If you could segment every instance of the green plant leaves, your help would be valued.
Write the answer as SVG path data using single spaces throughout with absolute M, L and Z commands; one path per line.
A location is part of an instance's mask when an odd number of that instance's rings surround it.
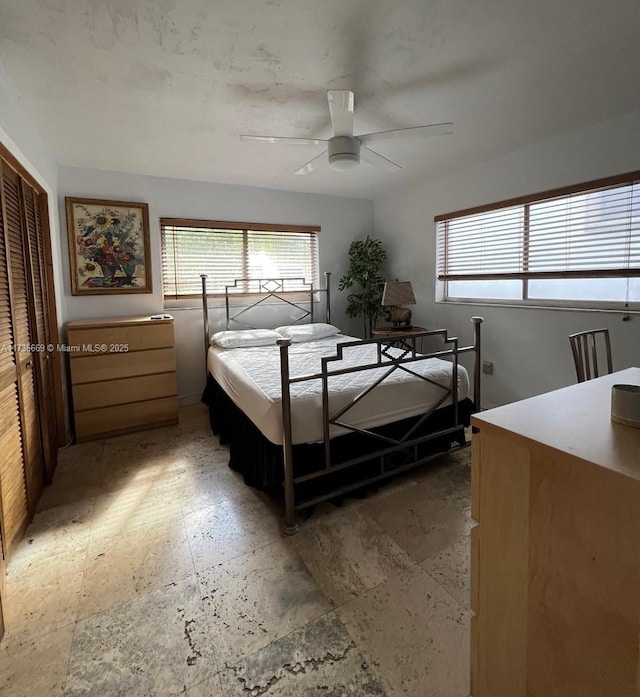
M 386 257 L 386 253 L 380 240 L 373 239 L 368 236 L 363 240 L 354 240 L 349 247 L 349 268 L 339 281 L 339 291 L 355 288 L 360 291 L 348 294 L 346 311 L 349 317 L 363 316 L 363 323 L 366 336 L 370 336 L 376 320 L 384 311 L 381 302 L 384 285 L 386 279 L 381 270 Z

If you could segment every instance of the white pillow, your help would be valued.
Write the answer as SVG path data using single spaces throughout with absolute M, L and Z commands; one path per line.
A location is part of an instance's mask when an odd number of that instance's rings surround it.
M 221 331 L 214 334 L 211 339 L 211 343 L 224 348 L 253 347 L 271 345 L 276 345 L 276 341 L 283 338 L 277 331 L 265 329 L 252 329 L 248 330 L 228 331 Z
M 292 343 L 310 341 L 327 337 L 340 333 L 339 329 L 331 324 L 321 323 L 314 323 L 303 325 L 291 325 L 278 327 L 275 331 L 279 333 L 282 337 L 291 339 Z

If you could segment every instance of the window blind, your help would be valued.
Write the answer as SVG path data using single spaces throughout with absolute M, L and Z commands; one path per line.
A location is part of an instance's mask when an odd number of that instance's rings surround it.
M 163 279 L 164 298 L 174 299 L 201 295 L 201 274 L 207 274 L 209 293 L 224 293 L 226 285 L 233 285 L 237 279 L 297 278 L 317 286 L 318 280 L 318 246 L 317 233 L 320 228 L 287 226 L 274 226 L 251 224 L 161 219 Z M 295 290 L 289 285 L 287 290 Z
M 437 271 L 439 280 L 448 281 L 517 279 L 592 278 L 640 277 L 640 176 L 629 180 L 558 195 L 540 196 L 515 205 L 498 204 L 493 208 L 467 214 L 454 214 L 437 217 Z

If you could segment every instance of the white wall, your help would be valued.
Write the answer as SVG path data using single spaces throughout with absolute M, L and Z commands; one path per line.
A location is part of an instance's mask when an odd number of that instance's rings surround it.
M 58 224 L 57 173 L 57 159 L 55 153 L 43 140 L 40 134 L 35 130 L 30 117 L 23 105 L 17 88 L 4 73 L 0 66 L 0 141 L 45 190 L 48 196 L 52 254 L 58 319 L 60 323 L 65 312 L 61 262 L 62 257 Z
M 63 264 L 66 302 L 66 322 L 74 319 L 156 313 L 163 310 L 159 217 L 171 217 L 322 226 L 319 238 L 320 271 L 332 271 L 333 291 L 333 322 L 348 332 L 353 325 L 343 315 L 344 300 L 337 291 L 337 281 L 346 269 L 347 253 L 350 242 L 373 232 L 373 205 L 371 201 L 225 185 L 66 167 L 59 168 L 59 194 L 60 226 L 64 258 Z M 149 203 L 153 293 L 89 297 L 71 295 L 64 206 L 64 196 L 103 198 L 145 202 Z M 178 392 L 183 402 L 196 400 L 202 391 L 204 380 L 204 356 L 201 309 L 171 309 L 175 322 L 178 371 Z M 223 328 L 212 324 L 211 330 Z
M 576 382 L 567 335 L 573 332 L 602 327 L 610 328 L 615 370 L 640 364 L 640 314 L 632 315 L 631 321 L 623 323 L 621 314 L 594 312 L 435 303 L 435 215 L 640 169 L 640 113 L 636 113 L 574 131 L 469 169 L 415 184 L 403 190 L 375 200 L 375 232 L 385 243 L 395 276 L 413 281 L 418 303 L 414 310 L 414 323 L 433 328 L 446 327 L 466 343 L 471 343 L 470 316 L 483 315 L 483 358 L 494 362 L 494 376 L 483 376 L 483 406 L 494 406 L 555 389 Z
M 9 80 L 0 67 L 0 141 L 43 188 L 48 198 L 51 248 L 57 319 L 60 329 L 66 313 L 63 281 L 62 252 L 60 238 L 57 187 L 57 179 L 58 168 L 56 155 L 51 147 L 42 138 L 33 125 L 29 114 L 24 107 L 17 87 Z M 62 388 L 64 402 L 67 403 L 66 367 L 63 362 Z M 65 428 L 70 436 L 69 422 Z

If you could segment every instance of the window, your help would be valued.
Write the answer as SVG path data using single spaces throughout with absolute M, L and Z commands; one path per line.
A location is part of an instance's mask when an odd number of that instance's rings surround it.
M 307 227 L 191 220 L 161 219 L 163 279 L 164 297 L 168 300 L 200 296 L 202 287 L 201 274 L 207 274 L 208 293 L 224 295 L 225 285 L 231 285 L 238 279 L 299 278 L 318 286 L 318 227 Z
M 523 304 L 622 308 L 635 305 L 640 311 L 640 171 L 632 174 L 483 207 L 436 217 L 437 229 L 437 272 L 444 300 L 513 302 Z

